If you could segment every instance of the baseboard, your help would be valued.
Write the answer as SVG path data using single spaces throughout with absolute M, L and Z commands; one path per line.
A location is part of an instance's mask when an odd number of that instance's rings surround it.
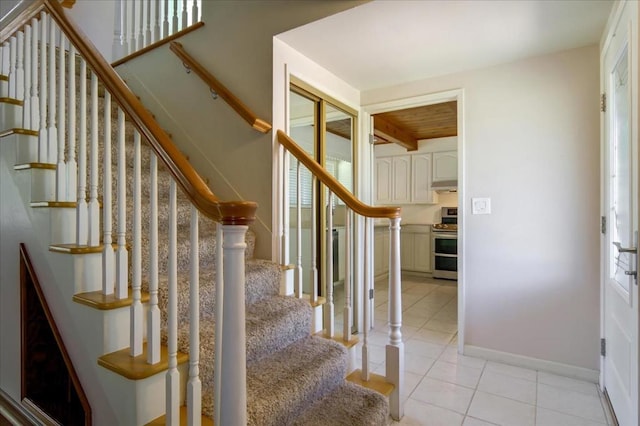
M 464 355 L 477 357 L 489 360 L 526 368 L 542 371 L 591 382 L 597 384 L 599 381 L 599 371 L 551 361 L 505 352 L 480 347 L 469 345 L 464 345 Z
M 38 425 L 42 424 L 29 412 L 19 403 L 14 400 L 4 391 L 0 388 L 0 420 L 4 419 L 12 425 Z

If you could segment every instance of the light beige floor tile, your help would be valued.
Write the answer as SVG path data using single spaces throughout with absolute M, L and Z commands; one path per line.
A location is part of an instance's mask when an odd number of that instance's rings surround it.
M 449 333 L 453 333 L 458 330 L 458 326 L 457 321 L 443 321 L 435 319 L 430 319 L 423 327 L 426 328 L 437 331 Z
M 409 397 L 414 391 L 418 385 L 423 379 L 423 375 L 405 372 L 404 377 L 404 388 L 401 392 L 402 397 L 403 396 Z
M 536 382 L 505 375 L 492 371 L 488 370 L 483 373 L 477 388 L 478 390 L 530 404 L 535 405 L 536 401 Z
M 427 329 L 423 327 L 416 332 L 413 338 L 435 343 L 444 344 L 448 344 L 455 333 L 446 333 Z
M 606 423 L 604 412 L 599 397 L 562 388 L 547 385 L 540 383 L 538 387 L 537 403 L 539 407 L 545 408 L 597 422 Z
M 403 312 L 403 316 L 402 320 L 403 326 L 406 325 L 414 327 L 419 328 L 423 327 L 429 320 L 429 316 L 420 315 L 416 315 L 412 313 L 406 311 Z
M 449 345 L 441 355 L 439 360 L 455 364 L 458 364 L 470 367 L 478 368 L 482 368 L 486 365 L 486 360 L 479 358 L 472 357 L 458 354 L 457 347 Z
M 527 380 L 533 381 L 537 381 L 537 374 L 535 370 L 519 367 L 509 365 L 492 361 L 488 361 L 485 368 L 486 370 Z
M 495 426 L 495 423 L 491 423 L 471 417 L 467 416 L 463 422 L 463 426 Z
M 502 425 L 525 426 L 534 426 L 535 422 L 535 406 L 483 392 L 477 391 L 474 396 L 467 414 L 475 418 Z
M 412 394 L 411 398 L 464 414 L 469 406 L 474 393 L 472 389 L 438 380 L 425 377 Z
M 412 294 L 420 294 L 425 295 L 430 293 L 436 289 L 440 287 L 439 286 L 435 284 L 419 283 L 419 285 L 414 286 L 408 290 L 404 290 L 403 293 Z
M 605 423 L 592 422 L 583 418 L 573 416 L 546 409 L 538 406 L 536 413 L 536 426 L 600 426 Z
M 455 412 L 439 407 L 421 402 L 410 398 L 405 405 L 405 416 L 398 424 L 405 425 L 446 426 L 461 426 L 464 416 Z
M 418 304 L 412 306 L 403 311 L 403 316 L 408 316 L 421 317 L 425 319 L 425 323 L 430 319 L 435 316 L 438 312 L 439 308 L 435 307 L 436 308 L 430 307 L 420 306 L 418 305 L 422 302 L 418 302 Z
M 464 366 L 457 364 L 448 363 L 441 361 L 436 361 L 427 374 L 428 377 L 475 389 L 482 373 L 482 369 Z
M 553 386 L 571 390 L 595 396 L 599 396 L 597 384 L 589 382 L 566 377 L 544 372 L 538 372 L 538 382 Z
M 436 361 L 435 359 L 429 358 L 425 356 L 405 351 L 405 371 L 417 374 L 424 376 L 429 370 Z
M 412 338 L 405 341 L 405 353 L 411 353 L 427 357 L 433 359 L 438 359 L 439 357 L 445 349 L 446 345 L 437 344 L 424 341 Z

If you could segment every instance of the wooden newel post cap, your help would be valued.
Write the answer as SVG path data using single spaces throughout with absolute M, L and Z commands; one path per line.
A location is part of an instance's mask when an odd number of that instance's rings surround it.
M 248 225 L 255 221 L 255 214 L 258 206 L 256 202 L 240 201 L 233 201 L 229 202 L 220 202 L 218 207 L 220 216 L 220 222 L 224 225 Z

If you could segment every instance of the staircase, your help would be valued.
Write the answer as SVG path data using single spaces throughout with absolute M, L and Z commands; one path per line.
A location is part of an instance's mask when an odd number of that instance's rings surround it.
M 52 254 L 32 261 L 56 272 L 42 281 L 75 305 L 57 307 L 69 316 L 78 311 L 79 335 L 63 329 L 63 337 L 82 342 L 101 342 L 86 351 L 76 350 L 74 361 L 87 368 L 79 377 L 85 388 L 98 387 L 88 395 L 105 395 L 105 401 L 92 400 L 95 424 L 109 424 L 115 418 L 119 424 L 180 423 L 178 405 L 184 405 L 188 424 L 215 423 L 226 425 L 380 425 L 388 423 L 389 404 L 383 395 L 344 380 L 349 373 L 349 353 L 344 344 L 311 334 L 313 309 L 306 299 L 280 295 L 283 267 L 270 261 L 254 258 L 255 236 L 248 228 L 256 206 L 246 202 L 220 202 L 208 190 L 148 112 L 136 110 L 133 94 L 119 87 L 113 71 L 104 75 L 100 69 L 104 64 L 75 53 L 84 49 L 57 2 L 45 0 L 28 12 L 32 14 L 3 40 L 0 85 L 2 104 L 0 130 L 1 162 L 19 190 L 26 209 L 39 209 L 30 215 L 34 227 L 50 233 L 39 241 Z M 49 48 L 43 28 L 44 21 L 61 29 L 64 36 L 52 29 L 50 35 L 69 41 L 69 52 Z M 79 359 L 82 352 L 97 353 L 97 359 Z M 91 323 L 103 328 L 99 337 L 93 336 Z M 44 63 L 49 78 L 41 79 Z M 57 89 L 50 90 L 52 81 L 58 81 Z M 59 282 L 66 276 L 72 283 Z

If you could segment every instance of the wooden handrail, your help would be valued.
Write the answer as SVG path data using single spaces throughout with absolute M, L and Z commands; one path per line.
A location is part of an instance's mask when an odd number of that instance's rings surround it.
M 99 53 L 93 44 L 72 21 L 68 19 L 65 12 L 57 0 L 37 0 L 18 16 L 13 22 L 25 24 L 43 8 L 47 10 L 67 37 L 97 76 L 114 100 L 131 120 L 135 127 L 148 142 L 159 159 L 167 168 L 177 183 L 200 212 L 215 221 L 231 225 L 249 224 L 255 220 L 256 202 L 238 201 L 227 202 L 219 200 L 211 191 L 183 154 L 179 151 L 165 132 L 115 71 Z M 0 36 L 0 43 L 12 34 L 3 30 Z M 13 30 L 20 28 L 12 25 Z
M 269 123 L 259 118 L 238 98 L 230 91 L 197 61 L 185 51 L 182 45 L 178 42 L 170 42 L 170 48 L 182 61 L 185 66 L 192 70 L 217 94 L 224 100 L 250 125 L 256 130 L 263 133 L 268 133 L 272 127 Z
M 359 200 L 335 178 L 330 174 L 316 161 L 312 158 L 292 139 L 281 130 L 277 130 L 277 140 L 281 144 L 295 157 L 306 166 L 309 171 L 315 176 L 335 194 L 352 210 L 362 216 L 373 218 L 399 218 L 401 214 L 401 207 L 387 206 L 376 207 L 365 204 Z

